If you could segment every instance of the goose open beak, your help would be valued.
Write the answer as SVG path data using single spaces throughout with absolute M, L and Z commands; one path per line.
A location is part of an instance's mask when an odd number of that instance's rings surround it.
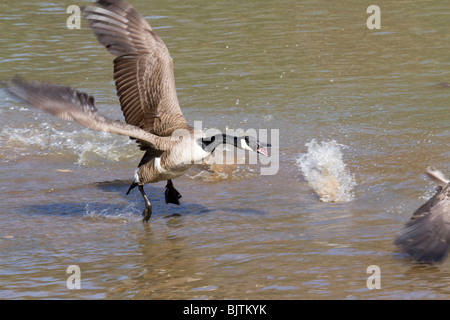
M 267 151 L 268 150 L 263 149 L 265 148 L 259 147 L 257 149 L 257 153 L 263 154 L 264 156 L 268 157 L 269 155 Z

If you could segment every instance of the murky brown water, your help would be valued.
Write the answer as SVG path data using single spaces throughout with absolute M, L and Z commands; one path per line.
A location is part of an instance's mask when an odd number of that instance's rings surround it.
M 326 1 L 189 1 L 154 2 L 135 0 L 131 3 L 144 15 L 163 39 L 174 57 L 177 88 L 184 114 L 190 123 L 200 119 L 207 128 L 279 129 L 279 171 L 274 175 L 259 175 L 259 165 L 240 165 L 230 174 L 203 175 L 199 167 L 173 182 L 183 196 L 181 206 L 164 204 L 164 182 L 145 187 L 155 206 L 151 224 L 143 225 L 139 219 L 144 204 L 138 191 L 125 195 L 142 152 L 126 137 L 94 132 L 16 104 L 1 92 L 0 121 L 0 299 L 74 298 L 115 299 L 443 299 L 450 297 L 450 262 L 431 267 L 417 265 L 397 252 L 392 240 L 412 213 L 433 191 L 433 186 L 421 173 L 430 164 L 450 175 L 449 88 L 437 84 L 450 81 L 449 2 L 439 1 L 381 3 L 381 30 L 368 30 L 366 9 L 371 3 L 350 0 L 339 6 Z M 82 20 L 82 30 L 67 30 L 65 9 L 71 4 L 87 5 L 86 1 L 19 2 L 6 0 L 0 12 L 0 79 L 16 75 L 70 85 L 94 95 L 101 113 L 121 119 L 112 78 L 112 57 L 97 42 Z M 298 159 L 308 151 L 305 144 L 313 140 L 340 143 L 343 161 L 356 182 L 350 202 L 321 202 L 300 171 Z M 66 268 L 77 264 L 81 270 L 81 290 L 68 290 Z M 381 271 L 381 289 L 369 290 L 366 285 L 368 266 L 377 264 Z

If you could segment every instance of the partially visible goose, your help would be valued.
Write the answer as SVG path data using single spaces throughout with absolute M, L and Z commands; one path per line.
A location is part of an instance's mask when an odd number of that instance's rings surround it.
M 216 147 L 222 144 L 230 144 L 238 148 L 256 152 L 268 156 L 267 151 L 263 148 L 271 146 L 258 142 L 255 137 L 245 136 L 239 137 L 222 134 L 206 137 L 203 132 L 194 129 L 188 125 L 180 109 L 177 97 L 171 56 L 166 46 L 142 16 L 123 0 L 98 0 L 99 7 L 90 6 L 83 8 L 84 15 L 97 38 L 115 58 L 114 63 L 114 76 L 117 92 L 126 123 L 112 120 L 98 114 L 93 97 L 68 87 L 42 83 L 30 82 L 17 78 L 3 85 L 10 94 L 28 105 L 45 111 L 64 119 L 74 121 L 93 130 L 117 133 L 136 139 L 139 147 L 146 152 L 139 164 L 134 180 L 127 193 L 137 186 L 145 201 L 145 208 L 143 212 L 143 220 L 148 222 L 152 213 L 152 206 L 143 188 L 144 184 L 167 180 L 165 195 L 166 203 L 179 204 L 180 193 L 174 188 L 172 180 L 184 174 L 194 163 L 198 163 L 210 155 Z
M 414 212 L 411 219 L 400 232 L 394 243 L 401 248 L 419 262 L 426 263 L 434 263 L 443 261 L 448 252 L 450 244 L 450 181 L 439 171 L 428 168 L 425 173 L 438 185 L 436 194 Z

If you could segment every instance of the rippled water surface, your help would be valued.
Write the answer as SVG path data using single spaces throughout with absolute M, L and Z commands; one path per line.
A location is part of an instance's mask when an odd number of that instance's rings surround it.
M 353 299 L 447 299 L 450 295 L 450 261 L 436 266 L 417 265 L 395 249 L 393 238 L 414 211 L 435 189 L 422 173 L 427 166 L 434 166 L 450 176 L 449 87 L 442 83 L 450 83 L 449 1 L 381 2 L 381 30 L 369 30 L 366 25 L 368 1 L 349 1 L 337 6 L 328 1 L 157 1 L 135 0 L 131 1 L 164 40 L 174 59 L 177 90 L 183 112 L 189 123 L 202 120 L 204 128 L 279 129 L 279 141 L 272 149 L 271 163 L 279 167 L 274 175 L 260 175 L 267 162 L 215 168 L 197 166 L 173 183 L 183 196 L 181 206 L 164 204 L 164 182 L 145 186 L 155 208 L 150 224 L 140 223 L 143 201 L 138 191 L 125 195 L 143 152 L 127 137 L 95 132 L 18 104 L 1 91 L 0 120 L 0 298 L 7 299 Z M 89 1 L 6 1 L 0 12 L 0 75 L 3 80 L 18 74 L 26 78 L 65 84 L 94 95 L 99 112 L 115 119 L 122 119 L 112 79 L 112 57 L 99 45 L 83 20 L 79 31 L 66 28 L 66 8 L 71 4 L 88 5 Z M 326 148 L 309 168 L 326 163 L 326 173 L 338 165 L 345 169 L 349 197 L 341 201 L 323 202 L 302 170 L 299 160 L 312 152 L 311 141 Z M 81 271 L 81 290 L 68 290 L 66 268 L 77 264 Z M 366 285 L 369 265 L 381 267 L 381 289 L 369 290 Z

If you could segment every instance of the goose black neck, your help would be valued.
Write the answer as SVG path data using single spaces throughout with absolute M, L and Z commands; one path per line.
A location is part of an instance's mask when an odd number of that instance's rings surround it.
M 222 144 L 228 144 L 232 145 L 236 147 L 239 147 L 238 142 L 238 137 L 225 134 L 219 134 L 201 139 L 201 145 L 204 150 L 212 153 L 215 149 L 217 147 Z

